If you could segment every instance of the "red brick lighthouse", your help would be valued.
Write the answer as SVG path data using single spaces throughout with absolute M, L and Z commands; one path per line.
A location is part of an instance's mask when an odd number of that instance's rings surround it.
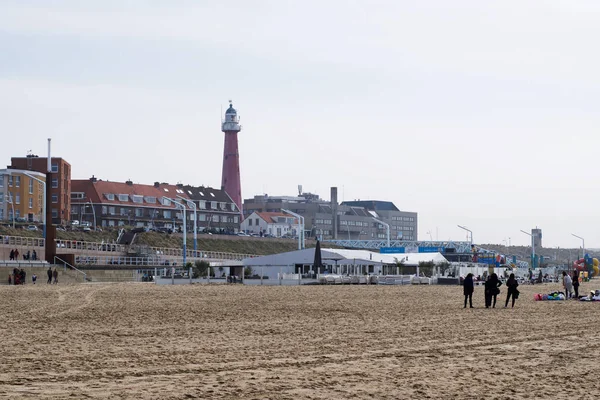
M 222 122 L 222 131 L 225 135 L 221 189 L 226 192 L 237 206 L 243 221 L 243 216 L 241 190 L 240 169 L 238 143 L 238 133 L 241 129 L 239 122 L 239 117 L 230 100 L 229 108 L 226 111 L 224 120 Z

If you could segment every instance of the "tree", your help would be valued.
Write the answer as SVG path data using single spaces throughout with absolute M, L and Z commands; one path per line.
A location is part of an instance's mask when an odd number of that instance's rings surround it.
M 207 276 L 210 265 L 207 261 L 202 260 L 198 260 L 194 262 L 193 273 L 193 278 L 196 279 L 205 276 Z M 214 276 L 214 271 L 211 270 L 211 276 Z

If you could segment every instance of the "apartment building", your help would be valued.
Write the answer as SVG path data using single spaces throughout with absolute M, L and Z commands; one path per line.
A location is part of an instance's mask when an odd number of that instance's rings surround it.
M 70 209 L 71 203 L 70 199 L 71 187 L 71 165 L 64 159 L 57 157 L 51 157 L 51 178 L 50 187 L 52 208 L 48 211 L 52 214 L 52 223 L 59 225 L 67 224 L 70 218 Z M 29 171 L 35 171 L 44 175 L 44 182 L 47 169 L 47 157 L 39 157 L 35 155 L 28 155 L 25 157 L 15 157 L 11 158 L 11 165 L 7 168 L 12 169 L 17 169 Z
M 94 226 L 103 227 L 113 227 L 124 226 L 182 229 L 184 209 L 176 203 L 185 204 L 186 223 L 188 231 L 192 231 L 196 214 L 198 231 L 208 230 L 218 232 L 238 232 L 240 223 L 239 210 L 225 191 L 207 187 L 196 187 L 182 184 L 172 185 L 156 182 L 152 185 L 132 183 L 132 181 L 120 182 L 104 181 L 93 177 L 86 180 L 73 180 L 71 196 L 71 219 Z
M 35 171 L 28 171 L 16 169 L 4 169 L 0 171 L 0 221 L 33 222 L 43 222 L 43 206 L 44 186 L 46 175 Z

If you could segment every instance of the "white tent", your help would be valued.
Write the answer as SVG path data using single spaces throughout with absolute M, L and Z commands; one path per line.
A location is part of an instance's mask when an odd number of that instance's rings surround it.
M 439 253 L 416 253 L 394 254 L 384 254 L 363 250 L 357 250 L 321 248 L 322 264 L 335 268 L 339 266 L 352 266 L 352 270 L 346 267 L 345 271 L 367 271 L 367 267 L 372 266 L 369 271 L 376 274 L 381 273 L 383 265 L 394 265 L 398 262 L 402 262 L 406 266 L 416 266 L 421 262 L 428 262 L 432 261 L 437 264 L 448 261 Z M 251 267 L 258 273 L 274 278 L 279 273 L 296 273 L 296 265 L 302 265 L 315 272 L 313 266 L 315 248 L 306 249 L 258 257 L 247 258 L 242 260 L 244 267 Z

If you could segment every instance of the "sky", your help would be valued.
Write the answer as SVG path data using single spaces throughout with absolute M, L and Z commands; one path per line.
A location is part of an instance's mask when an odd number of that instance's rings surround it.
M 531 239 L 520 231 L 541 227 L 544 247 L 578 247 L 583 243 L 571 233 L 584 237 L 586 248 L 600 247 L 600 192 L 596 162 L 599 144 L 600 54 L 596 48 L 600 32 L 600 2 L 583 0 L 423 1 L 309 1 L 141 1 L 107 0 L 92 2 L 49 0 L 0 0 L 0 161 L 8 165 L 12 156 L 46 155 L 47 138 L 52 138 L 52 154 L 70 162 L 74 179 L 96 178 L 150 184 L 156 181 L 220 187 L 223 149 L 221 116 L 231 99 L 243 125 L 239 140 L 243 199 L 259 194 L 296 195 L 298 185 L 328 200 L 331 186 L 338 186 L 341 200 L 374 199 L 393 201 L 401 210 L 418 212 L 420 240 L 466 240 L 466 233 L 456 225 L 469 227 L 476 243 L 527 245 Z

